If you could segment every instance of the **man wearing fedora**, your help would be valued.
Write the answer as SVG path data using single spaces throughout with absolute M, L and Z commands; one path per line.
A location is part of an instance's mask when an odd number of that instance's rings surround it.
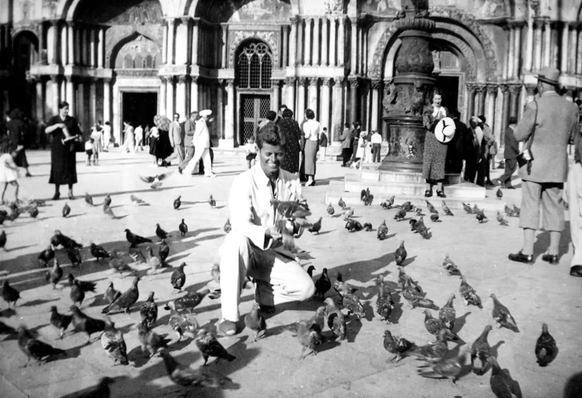
M 578 130 L 578 107 L 573 103 L 559 96 L 556 91 L 559 85 L 560 70 L 550 67 L 545 67 L 539 72 L 537 85 L 538 97 L 527 105 L 522 119 L 515 128 L 515 137 L 518 142 L 525 142 L 524 147 L 529 148 L 532 159 L 519 168 L 518 174 L 522 181 L 522 201 L 520 217 L 520 226 L 523 230 L 524 241 L 522 250 L 508 256 L 511 261 L 533 264 L 535 232 L 540 226 L 540 210 L 544 210 L 541 221 L 542 228 L 550 233 L 550 246 L 541 259 L 551 264 L 558 264 L 559 244 L 561 233 L 564 228 L 564 207 L 562 201 L 564 183 L 567 179 L 568 169 L 567 145 L 570 139 Z
M 195 130 L 192 143 L 194 147 L 194 155 L 186 167 L 181 171 L 184 175 L 189 176 L 191 175 L 197 163 L 202 160 L 204 167 L 206 177 L 215 177 L 215 175 L 212 171 L 212 166 L 210 154 L 210 136 L 207 124 L 207 122 L 210 118 L 212 111 L 207 109 L 199 112 L 199 118 L 196 122 Z

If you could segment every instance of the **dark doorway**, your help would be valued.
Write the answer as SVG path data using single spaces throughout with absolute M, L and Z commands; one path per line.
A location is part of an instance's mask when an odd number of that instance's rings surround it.
M 260 121 L 266 118 L 266 114 L 270 109 L 270 95 L 258 95 L 252 94 L 250 95 L 241 95 L 240 105 L 241 107 L 239 112 L 240 116 L 240 133 L 239 142 L 241 146 L 245 144 L 249 137 L 253 136 L 257 132 Z
M 138 124 L 144 127 L 148 125 L 152 126 L 154 117 L 157 113 L 158 106 L 157 101 L 158 92 L 123 92 L 122 101 L 122 118 L 121 123 L 122 127 L 125 121 L 130 122 L 133 127 L 136 127 Z
M 440 89 L 443 94 L 442 105 L 450 111 L 454 110 L 458 110 L 459 86 L 459 76 L 437 76 L 435 84 L 435 88 Z

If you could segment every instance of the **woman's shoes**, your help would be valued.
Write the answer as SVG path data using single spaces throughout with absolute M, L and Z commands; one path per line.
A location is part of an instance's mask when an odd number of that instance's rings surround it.
M 424 194 L 425 197 L 432 197 L 433 193 L 432 194 L 432 190 L 426 190 Z
M 542 256 L 542 260 L 551 264 L 558 264 L 558 255 L 545 254 Z
M 442 198 L 446 198 L 446 196 L 443 191 L 439 190 L 436 191 L 438 197 Z
M 58 192 L 56 192 L 53 197 L 52 200 L 59 200 L 60 198 L 60 193 Z
M 75 200 L 75 198 L 72 192 L 69 192 L 68 194 L 68 198 L 71 200 Z

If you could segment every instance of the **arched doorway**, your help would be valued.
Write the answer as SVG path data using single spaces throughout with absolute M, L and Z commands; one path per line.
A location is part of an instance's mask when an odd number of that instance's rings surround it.
M 267 113 L 271 107 L 272 83 L 271 79 L 273 68 L 273 56 L 270 47 L 265 43 L 259 40 L 250 40 L 242 43 L 237 50 L 236 56 L 235 73 L 239 107 L 238 109 L 239 131 L 238 141 L 243 146 L 249 138 L 257 132 L 261 120 L 265 118 Z
M 14 69 L 13 91 L 11 89 L 11 95 L 10 102 L 13 108 L 19 108 L 26 116 L 31 115 L 35 107 L 31 100 L 35 96 L 33 95 L 35 87 L 31 79 L 30 72 L 31 66 L 38 62 L 39 53 L 38 52 L 38 40 L 36 35 L 32 32 L 28 30 L 24 30 L 15 34 L 13 41 L 14 55 L 13 63 Z
M 435 67 L 433 72 L 436 78 L 435 85 L 443 94 L 443 105 L 451 111 L 462 109 L 464 104 L 464 91 L 462 88 L 466 80 L 467 68 L 466 61 L 455 47 L 449 43 L 442 41 L 436 41 L 433 44 L 433 59 Z

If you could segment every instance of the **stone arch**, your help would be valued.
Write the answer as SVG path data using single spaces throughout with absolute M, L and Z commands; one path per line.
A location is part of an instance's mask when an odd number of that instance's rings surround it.
M 242 44 L 250 39 L 256 39 L 266 43 L 269 47 L 273 56 L 273 65 L 279 65 L 279 50 L 277 44 L 277 37 L 274 31 L 235 31 L 234 36 L 231 41 L 228 58 L 228 68 L 234 68 L 235 64 L 235 55 Z
M 112 69 L 116 68 L 116 62 L 121 50 L 125 45 L 134 41 L 141 37 L 146 40 L 154 44 L 157 48 L 156 59 L 151 61 L 157 65 L 160 63 L 159 57 L 161 57 L 161 51 L 159 45 L 151 38 L 141 34 L 137 32 L 133 32 L 133 33 L 123 38 L 113 45 L 110 52 L 106 54 L 106 58 L 108 61 L 108 67 Z M 143 53 L 142 56 L 147 56 L 148 54 Z
M 499 73 L 493 45 L 483 28 L 469 15 L 456 9 L 440 8 L 431 8 L 431 17 L 436 21 L 436 28 L 433 36 L 449 41 L 461 51 L 468 61 L 474 60 L 469 66 L 474 65 L 474 77 L 480 81 L 496 81 Z M 397 40 L 397 29 L 392 23 L 382 35 L 376 47 L 372 60 L 370 78 L 375 79 L 383 79 L 384 65 L 391 47 Z M 476 59 L 484 59 L 485 63 L 477 63 Z
M 184 14 L 191 17 L 201 18 L 210 22 L 226 22 L 237 10 L 232 2 L 220 0 L 186 0 L 182 9 Z M 290 18 L 299 13 L 299 0 L 278 0 L 288 3 L 291 7 Z M 241 7 L 255 0 L 242 1 Z
M 69 20 L 73 20 L 76 11 L 78 7 L 82 1 L 91 1 L 89 0 L 61 0 L 58 5 L 56 11 L 56 17 L 59 18 Z M 158 0 L 164 16 L 168 16 L 168 6 L 173 6 L 172 2 L 167 2 Z

